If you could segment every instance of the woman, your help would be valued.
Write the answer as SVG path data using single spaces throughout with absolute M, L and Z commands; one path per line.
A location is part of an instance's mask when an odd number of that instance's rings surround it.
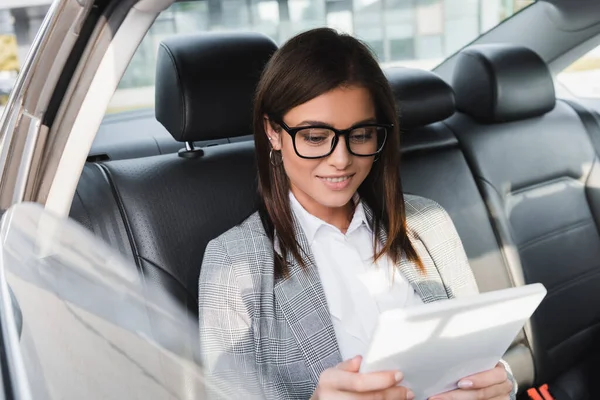
M 261 201 L 258 212 L 207 245 L 199 285 L 201 357 L 212 385 L 239 398 L 302 399 L 412 399 L 415 395 L 402 385 L 402 370 L 360 374 L 358 369 L 379 313 L 387 309 L 443 299 L 477 292 L 477 287 L 455 228 L 446 212 L 436 202 L 414 196 L 403 196 L 399 174 L 399 132 L 394 98 L 384 74 L 367 48 L 356 39 L 328 29 L 316 29 L 294 37 L 275 53 L 262 75 L 255 101 L 254 127 Z M 434 398 L 439 399 L 514 399 L 513 379 L 501 362 L 495 369 L 461 380 L 460 389 Z

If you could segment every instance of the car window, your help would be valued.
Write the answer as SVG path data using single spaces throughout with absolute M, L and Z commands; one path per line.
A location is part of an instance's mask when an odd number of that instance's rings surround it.
M 577 60 L 557 75 L 557 80 L 575 96 L 583 98 L 600 98 L 600 45 Z
M 226 30 L 257 31 L 268 35 L 280 45 L 295 34 L 315 27 L 328 26 L 353 35 L 366 42 L 374 52 L 383 66 L 399 65 L 425 69 L 431 69 L 447 57 L 532 2 L 531 0 L 324 0 L 203 0 L 177 2 L 159 16 L 140 45 L 116 91 L 107 112 L 114 113 L 130 110 L 153 107 L 155 71 L 156 55 L 159 42 L 169 36 L 207 31 L 222 31 Z
M 143 284 L 135 266 L 85 228 L 72 220 L 56 216 L 36 203 L 21 203 L 9 209 L 3 217 L 0 233 L 0 319 L 3 329 L 0 345 L 12 368 L 11 383 L 19 385 L 19 398 L 42 400 L 67 399 L 131 399 L 160 400 L 206 399 L 204 390 L 211 382 L 206 382 L 203 370 L 194 360 L 198 347 L 197 322 L 184 307 L 159 286 Z M 248 397 L 245 393 L 234 393 L 224 399 L 238 399 Z M 22 322 L 21 330 L 16 324 L 17 315 Z M 8 297 L 8 287 L 14 296 Z

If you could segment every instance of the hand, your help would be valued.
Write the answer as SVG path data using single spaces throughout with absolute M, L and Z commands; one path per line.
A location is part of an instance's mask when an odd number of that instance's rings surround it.
M 513 388 L 513 384 L 508 378 L 507 373 L 502 363 L 498 363 L 494 369 L 477 374 L 464 378 L 458 383 L 459 389 L 433 396 L 430 400 L 509 400 Z
M 320 376 L 319 381 L 311 400 L 327 400 L 331 399 L 338 400 L 414 400 L 414 394 L 406 388 L 397 385 L 403 378 L 403 374 L 398 371 L 391 371 L 367 373 L 358 373 L 362 358 L 358 356 L 339 364 L 335 367 L 324 370 Z

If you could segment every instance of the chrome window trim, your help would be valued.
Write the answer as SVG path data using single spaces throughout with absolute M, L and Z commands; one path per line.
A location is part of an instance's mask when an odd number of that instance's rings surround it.
M 29 172 L 37 170 L 34 159 L 42 121 L 63 68 L 77 38 L 72 32 L 70 28 L 81 14 L 82 7 L 76 0 L 54 0 L 35 38 L 0 121 L 0 209 L 6 209 L 15 203 L 29 199 L 25 196 L 26 188 L 31 180 L 36 178 Z
M 80 92 L 80 99 L 68 107 L 76 107 L 73 120 L 68 121 L 68 127 L 61 123 L 65 141 L 60 148 L 60 152 L 54 151 L 49 154 L 48 162 L 54 162 L 52 171 L 46 165 L 43 177 L 45 186 L 41 186 L 38 195 L 37 200 L 44 203 L 48 209 L 59 215 L 68 215 L 80 174 L 96 134 L 111 98 L 120 80 L 146 32 L 155 20 L 157 13 L 141 11 L 134 8 L 129 10 L 122 24 L 114 34 L 113 39 L 102 52 L 102 56 L 97 66 L 90 70 L 89 83 L 86 82 L 85 90 Z

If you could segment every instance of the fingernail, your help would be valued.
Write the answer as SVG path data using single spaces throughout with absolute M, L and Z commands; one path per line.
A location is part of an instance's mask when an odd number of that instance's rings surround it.
M 468 380 L 463 380 L 458 382 L 458 387 L 462 389 L 467 389 L 473 387 L 473 382 Z
M 406 395 L 406 399 L 409 400 L 414 400 L 415 398 L 415 394 L 410 390 L 409 390 Z
M 403 378 L 403 374 L 400 372 L 396 372 L 394 377 L 395 377 L 396 382 L 400 382 Z

